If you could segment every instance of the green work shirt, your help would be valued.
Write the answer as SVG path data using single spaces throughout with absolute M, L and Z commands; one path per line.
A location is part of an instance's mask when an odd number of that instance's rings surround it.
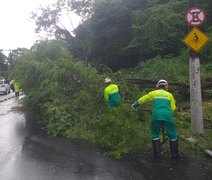
M 176 108 L 175 102 L 174 98 L 172 94 L 162 89 L 158 89 L 160 90 L 155 90 L 150 92 L 146 95 L 145 95 L 138 100 L 138 102 L 141 104 L 150 101 L 154 102 L 153 103 L 152 120 L 160 120 L 169 121 L 173 122 L 173 117 L 172 110 L 173 112 Z

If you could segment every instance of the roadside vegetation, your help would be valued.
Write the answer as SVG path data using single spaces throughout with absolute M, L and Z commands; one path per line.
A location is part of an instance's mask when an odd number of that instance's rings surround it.
M 15 63 L 15 67 L 11 75 L 20 80 L 23 89 L 26 95 L 24 103 L 28 110 L 34 118 L 49 135 L 54 136 L 64 136 L 70 138 L 81 138 L 105 147 L 107 154 L 119 158 L 124 154 L 137 149 L 144 147 L 151 151 L 150 130 L 151 114 L 149 110 L 151 109 L 151 104 L 147 104 L 138 110 L 131 109 L 130 105 L 135 100 L 148 91 L 154 89 L 154 83 L 149 86 L 128 81 L 127 79 L 134 78 L 157 80 L 159 79 L 158 72 L 167 72 L 162 76 L 171 79 L 175 82 L 188 82 L 188 63 L 184 63 L 186 56 L 184 53 L 173 61 L 173 57 L 166 57 L 165 59 L 158 57 L 140 64 L 134 69 L 119 71 L 114 73 L 102 74 L 97 72 L 96 69 L 83 62 L 74 60 L 61 42 L 54 41 L 39 44 L 31 51 L 17 58 Z M 212 116 L 211 112 L 212 104 L 212 96 L 209 92 L 207 95 L 207 101 L 204 101 L 204 119 L 205 131 L 204 135 L 196 135 L 192 133 L 191 126 L 189 108 L 189 89 L 174 85 L 170 85 L 170 91 L 174 93 L 177 101 L 178 110 L 175 114 L 175 118 L 180 138 L 180 149 L 185 154 L 198 153 L 202 154 L 203 149 L 211 149 L 212 145 L 210 139 L 212 136 L 211 126 Z M 106 76 L 110 76 L 120 87 L 123 100 L 123 105 L 114 109 L 108 109 L 103 99 L 103 81 Z M 200 140 L 192 144 L 185 141 L 186 137 L 192 136 L 195 136 Z
M 178 108 L 174 115 L 180 139 L 180 152 L 184 155 L 203 155 L 205 149 L 212 150 L 212 125 L 212 93 L 211 89 L 212 77 L 212 11 L 212 3 L 199 0 L 198 5 L 207 11 L 207 20 L 201 28 L 208 36 L 209 40 L 200 53 L 204 119 L 204 135 L 194 134 L 191 128 L 189 86 L 189 53 L 182 40 L 188 32 L 184 20 L 184 14 L 188 6 L 188 2 L 184 0 L 150 0 L 146 1 L 138 0 L 122 0 L 82 1 L 78 4 L 74 1 L 67 4 L 67 0 L 61 0 L 57 5 L 41 9 L 32 16 L 36 23 L 36 32 L 46 31 L 54 34 L 56 40 L 47 40 L 36 43 L 28 50 L 24 49 L 12 52 L 9 65 L 10 73 L 10 79 L 15 79 L 20 82 L 25 94 L 24 103 L 27 110 L 47 133 L 51 136 L 63 136 L 69 138 L 75 138 L 84 139 L 102 146 L 108 155 L 118 158 L 127 153 L 143 149 L 151 151 L 150 127 L 151 117 L 151 104 L 146 104 L 137 110 L 131 109 L 130 105 L 145 93 L 155 88 L 156 82 L 160 79 L 166 79 L 170 86 L 169 90 L 174 94 Z M 120 88 L 124 104 L 114 109 L 108 109 L 103 99 L 104 77 L 110 77 Z M 84 17 L 84 21 L 72 33 L 65 28 L 61 28 L 58 21 L 61 9 L 69 9 Z M 194 136 L 198 141 L 189 144 L 185 138 Z

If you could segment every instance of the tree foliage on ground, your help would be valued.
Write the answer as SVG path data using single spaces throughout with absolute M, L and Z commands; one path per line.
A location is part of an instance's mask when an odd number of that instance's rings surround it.
M 144 127 L 140 126 L 138 115 L 132 113 L 132 110 L 126 106 L 120 107 L 116 110 L 107 109 L 103 97 L 103 80 L 105 76 L 99 75 L 95 69 L 81 61 L 77 61 L 72 58 L 67 50 L 67 48 L 63 43 L 56 41 L 45 42 L 35 45 L 30 51 L 25 53 L 16 59 L 11 76 L 20 82 L 26 96 L 24 102 L 27 109 L 32 115 L 46 130 L 50 135 L 55 136 L 60 135 L 73 138 L 81 138 L 100 144 L 109 149 L 110 154 L 118 157 L 122 154 L 127 152 L 131 149 L 138 147 L 141 142 L 143 136 L 140 132 L 144 131 Z M 132 115 L 136 118 L 132 120 L 128 117 Z
M 92 111 L 94 110 L 96 105 L 93 102 L 100 97 L 96 96 L 98 92 L 99 77 L 96 73 L 96 70 L 78 61 L 74 61 L 71 57 L 65 46 L 60 42 L 56 42 L 43 42 L 40 44 L 33 47 L 30 52 L 26 53 L 20 57 L 16 59 L 15 66 L 12 72 L 12 76 L 18 80 L 19 80 L 26 95 L 26 99 L 25 102 L 32 113 L 37 116 L 43 126 L 48 128 L 48 132 L 53 135 L 64 134 L 67 129 L 76 125 L 77 126 L 83 119 L 92 115 Z
M 27 51 L 16 59 L 12 72 L 12 77 L 18 80 L 21 84 L 26 95 L 24 100 L 25 106 L 31 114 L 51 136 L 63 136 L 71 138 L 81 138 L 101 145 L 106 148 L 109 155 L 119 158 L 124 154 L 145 146 L 149 151 L 151 147 L 150 138 L 150 125 L 151 113 L 140 110 L 135 111 L 130 108 L 131 103 L 145 93 L 142 89 L 142 85 L 138 85 L 126 82 L 125 79 L 130 77 L 130 72 L 116 72 L 113 78 L 113 82 L 119 84 L 122 93 L 123 105 L 114 109 L 108 109 L 103 100 L 103 81 L 105 76 L 100 75 L 95 69 L 82 61 L 73 59 L 67 49 L 66 45 L 57 41 L 46 41 L 36 45 L 29 51 Z M 168 59 L 163 59 L 160 57 L 153 59 L 153 63 L 141 63 L 140 65 L 144 71 L 140 71 L 139 68 L 135 71 L 140 77 L 145 76 L 154 79 L 158 78 L 158 74 L 162 68 L 165 77 L 174 78 L 181 78 L 186 71 L 186 63 L 182 63 L 185 55 L 182 55 L 179 60 L 172 57 L 165 57 Z M 175 116 L 178 128 L 182 134 L 188 133 L 189 121 L 187 116 L 180 116 L 176 114 Z M 151 109 L 151 104 L 141 106 L 146 109 Z M 187 145 L 182 143 L 183 148 L 187 148 Z M 164 66 L 165 62 L 170 65 Z M 175 67 L 180 65 L 180 69 Z M 174 60 L 175 64 L 170 63 Z M 207 135 L 211 136 L 210 131 Z M 212 145 L 209 142 L 208 147 Z M 177 100 L 180 97 L 176 96 Z

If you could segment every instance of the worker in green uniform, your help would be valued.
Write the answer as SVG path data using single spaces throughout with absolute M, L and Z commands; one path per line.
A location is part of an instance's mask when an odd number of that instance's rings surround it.
M 19 85 L 19 81 L 18 83 L 15 79 L 14 84 L 14 86 L 15 96 L 19 96 L 20 86 Z
M 176 127 L 173 118 L 173 113 L 172 113 L 176 108 L 175 101 L 173 95 L 169 92 L 168 91 L 168 85 L 167 81 L 162 79 L 158 82 L 156 86 L 156 90 L 152 91 L 145 95 L 140 98 L 131 105 L 132 109 L 140 106 L 144 103 L 152 100 L 153 104 L 152 119 L 151 134 L 153 150 L 154 157 L 155 159 L 160 158 L 161 147 L 160 146 L 160 131 L 162 126 L 164 126 L 167 132 L 169 139 L 170 148 L 172 159 L 177 159 L 179 155 L 178 150 L 178 136 L 176 132 Z
M 119 88 L 116 84 L 112 84 L 112 82 L 110 78 L 105 78 L 105 79 L 104 83 L 106 87 L 105 86 L 104 93 L 104 98 L 108 106 L 108 107 L 112 108 L 110 107 L 114 107 L 120 104 L 121 102 L 121 97 L 120 93 Z

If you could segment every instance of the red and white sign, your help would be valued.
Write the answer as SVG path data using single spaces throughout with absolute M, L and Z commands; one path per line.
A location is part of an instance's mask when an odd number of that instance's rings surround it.
M 185 16 L 186 21 L 189 26 L 199 26 L 204 22 L 206 15 L 203 9 L 195 7 L 194 7 L 190 9 L 189 9 L 186 14 L 186 18 Z

